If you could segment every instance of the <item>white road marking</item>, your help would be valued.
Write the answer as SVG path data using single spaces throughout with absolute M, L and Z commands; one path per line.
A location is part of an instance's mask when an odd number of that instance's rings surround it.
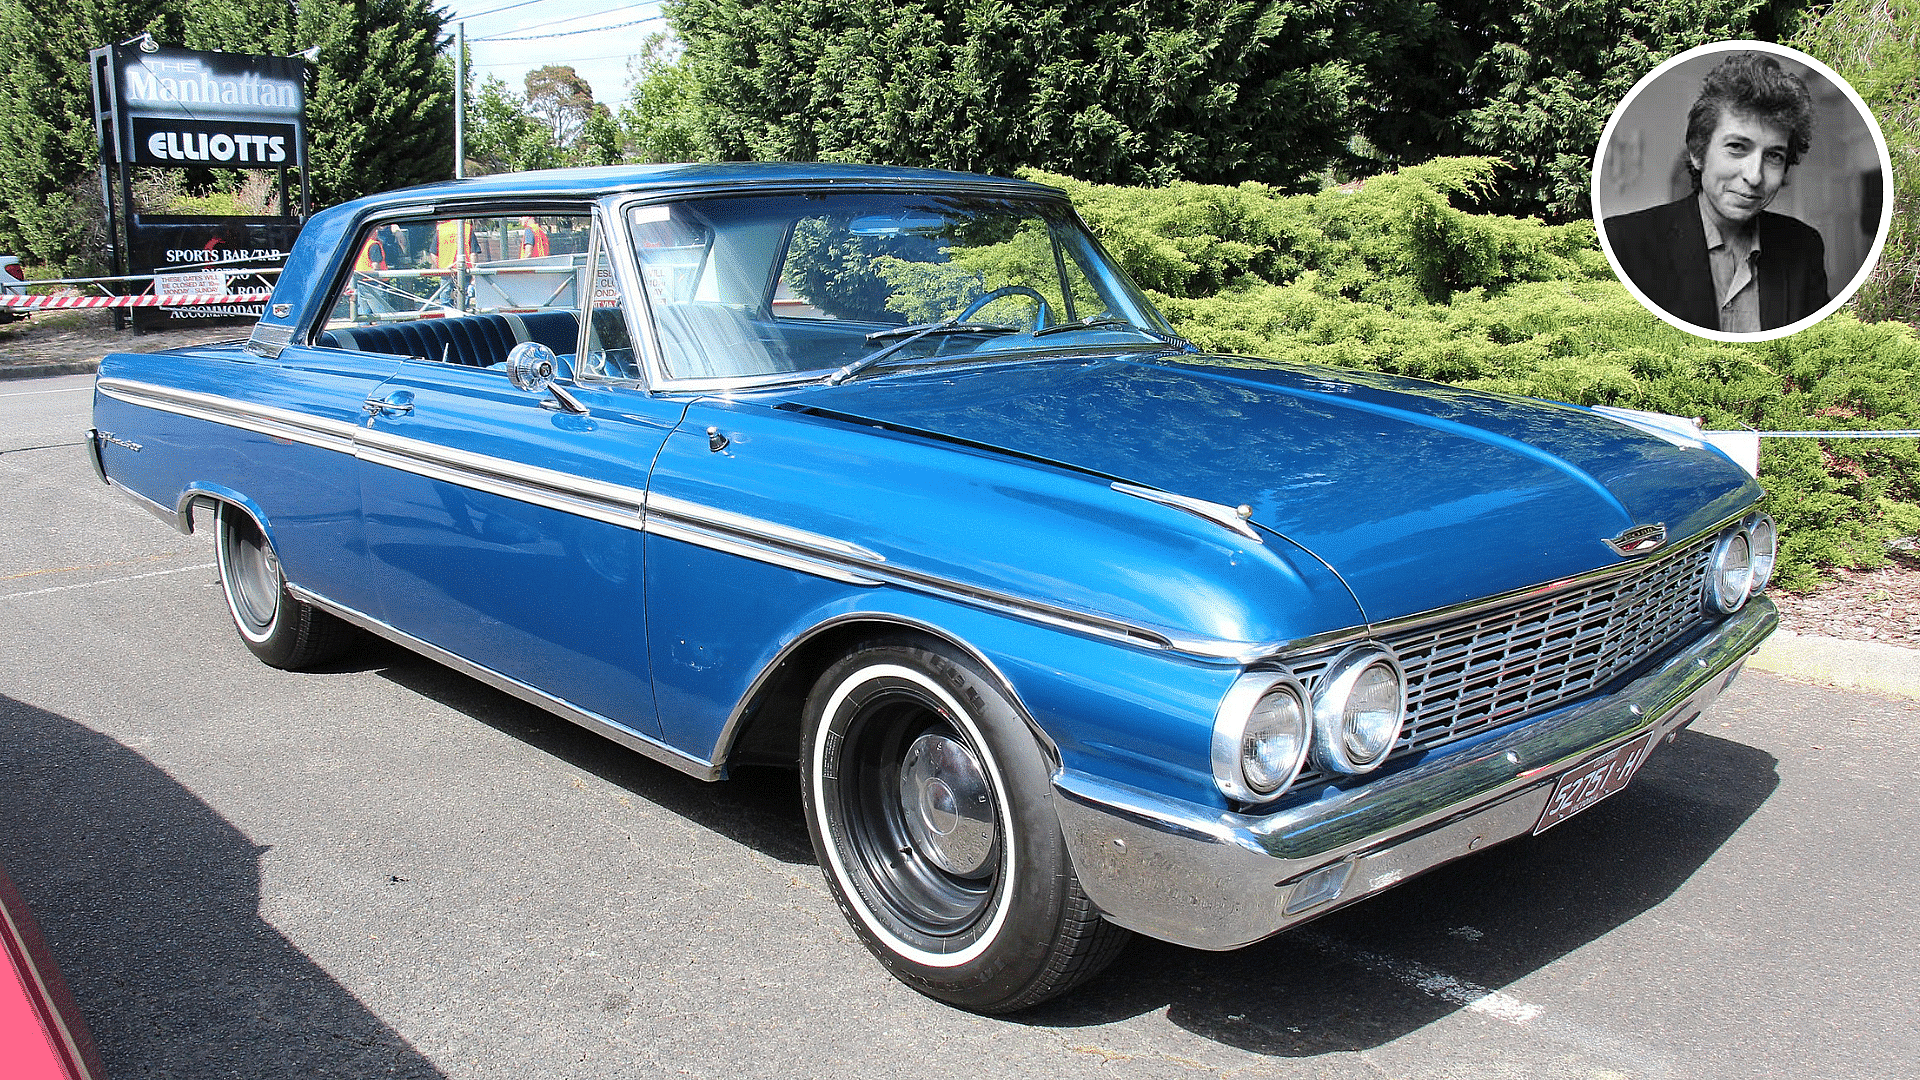
M 1352 962 L 1441 1001 L 1520 1027 L 1529 1026 L 1545 1012 L 1544 1007 L 1524 1001 L 1506 993 L 1489 989 L 1410 960 L 1387 956 L 1350 946 L 1321 934 L 1295 931 L 1293 936 L 1323 953 Z
M 84 385 L 48 390 L 17 392 L 0 394 L 0 398 L 10 398 L 53 394 L 91 392 L 93 385 L 89 383 Z
M 184 567 L 78 584 L 59 586 L 25 592 L 9 594 L 0 594 L 0 601 L 19 599 L 61 592 L 129 582 L 162 576 L 215 568 L 216 564 L 210 562 Z

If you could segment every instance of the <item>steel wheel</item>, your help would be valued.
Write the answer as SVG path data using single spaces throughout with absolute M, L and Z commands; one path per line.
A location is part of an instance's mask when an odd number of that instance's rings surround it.
M 817 854 L 851 926 L 896 976 L 930 996 L 981 1012 L 1006 1012 L 1036 1004 L 1098 973 L 1127 935 L 1101 920 L 1079 889 L 1047 799 L 1047 763 L 1018 713 L 982 671 L 961 655 L 939 646 L 905 641 L 866 646 L 823 674 L 807 706 L 804 791 Z
M 235 627 L 249 650 L 271 666 L 294 669 L 313 666 L 340 655 L 353 641 L 353 630 L 348 625 L 289 594 L 285 576 L 269 540 L 249 514 L 226 503 L 219 508 L 217 526 L 217 558 L 222 586 Z

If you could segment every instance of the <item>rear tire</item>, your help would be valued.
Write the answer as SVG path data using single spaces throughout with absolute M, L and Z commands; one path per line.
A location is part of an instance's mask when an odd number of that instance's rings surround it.
M 262 661 L 279 669 L 304 670 L 340 657 L 353 644 L 356 633 L 350 625 L 292 596 L 271 545 L 251 516 L 231 505 L 221 504 L 217 517 L 217 554 L 221 582 L 233 622 L 244 644 Z
M 867 948 L 900 980 L 934 999 L 980 1013 L 1011 1013 L 1064 993 L 1095 975 L 1115 958 L 1130 934 L 1102 919 L 1078 885 L 1051 801 L 1046 759 L 1013 704 L 967 656 L 934 643 L 903 639 L 869 643 L 825 671 L 809 698 L 804 715 L 802 790 L 815 851 L 844 915 Z

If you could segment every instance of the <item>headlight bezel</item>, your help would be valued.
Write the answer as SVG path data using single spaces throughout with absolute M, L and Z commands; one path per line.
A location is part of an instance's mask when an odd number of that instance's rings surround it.
M 1311 704 L 1314 730 L 1312 759 L 1317 767 L 1329 772 L 1350 776 L 1362 775 L 1378 769 L 1391 755 L 1404 730 L 1407 711 L 1407 689 L 1405 672 L 1393 651 L 1381 643 L 1370 641 L 1350 648 L 1335 659 L 1316 684 Z M 1384 730 L 1385 738 L 1373 738 L 1378 747 L 1369 755 L 1354 755 L 1349 738 L 1352 728 L 1345 714 L 1362 679 L 1373 669 L 1382 668 L 1391 676 L 1395 700 L 1391 720 Z
M 1762 511 L 1756 511 L 1743 519 L 1742 526 L 1749 535 L 1750 549 L 1750 563 L 1748 597 L 1762 592 L 1770 581 L 1777 562 L 1778 550 L 1778 527 L 1770 515 Z
M 1753 542 L 1744 519 L 1723 531 L 1715 540 L 1710 553 L 1704 587 L 1703 605 L 1709 613 L 1729 616 L 1739 611 L 1753 592 L 1754 573 Z
M 1211 763 L 1217 787 L 1229 798 L 1242 803 L 1255 804 L 1270 801 L 1287 791 L 1308 761 L 1313 741 L 1311 699 L 1302 683 L 1290 671 L 1269 668 L 1249 671 L 1236 680 L 1216 710 L 1211 749 Z M 1272 694 L 1289 695 L 1295 704 L 1295 748 L 1283 762 L 1286 767 L 1275 772 L 1279 780 L 1268 788 L 1249 777 L 1245 764 L 1251 740 L 1262 732 L 1254 723 L 1264 701 Z

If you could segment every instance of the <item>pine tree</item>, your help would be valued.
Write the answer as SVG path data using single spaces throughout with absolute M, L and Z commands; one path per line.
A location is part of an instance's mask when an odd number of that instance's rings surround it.
M 65 268 L 91 270 L 105 267 L 104 236 L 96 175 L 98 157 L 92 111 L 88 54 L 93 48 L 119 42 L 150 30 L 160 39 L 178 31 L 164 0 L 0 0 L 0 250 Z
M 680 0 L 670 11 L 702 99 L 708 138 L 726 158 L 857 160 L 1003 172 L 1027 164 L 1109 182 L 1164 182 L 1178 177 L 1230 183 L 1248 178 L 1305 187 L 1344 154 L 1362 104 L 1361 66 L 1382 48 L 1373 15 L 1408 5 L 1392 0 L 1092 0 L 1088 2 L 985 0 Z
M 316 206 L 324 206 L 365 194 L 448 178 L 452 174 L 453 85 L 450 65 L 440 56 L 444 18 L 431 0 L 350 0 L 344 3 L 300 3 L 293 37 L 298 47 L 318 46 L 320 52 L 309 87 L 307 122 L 310 133 L 311 187 Z
M 74 269 L 98 269 L 104 261 L 96 240 L 103 234 L 96 176 L 98 167 L 87 56 L 90 50 L 149 32 L 163 45 L 277 56 L 318 45 L 321 57 L 310 69 L 307 116 L 312 196 L 317 207 L 367 193 L 448 177 L 451 173 L 452 85 L 449 69 L 439 56 L 443 19 L 430 0 L 377 0 L 295 5 L 287 0 L 0 0 L 0 249 Z

